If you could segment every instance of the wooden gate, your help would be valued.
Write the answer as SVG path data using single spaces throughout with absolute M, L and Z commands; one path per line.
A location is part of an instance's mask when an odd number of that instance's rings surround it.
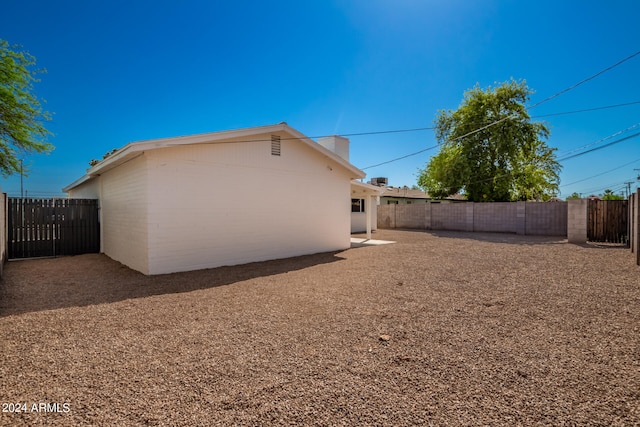
M 99 236 L 100 232 L 98 213 L 98 201 L 91 199 L 52 199 L 8 198 L 7 246 L 9 259 L 83 254 L 99 252 L 100 248 Z
M 628 220 L 628 200 L 588 200 L 588 216 L 587 239 L 593 242 L 626 243 L 628 238 L 628 232 L 627 228 Z

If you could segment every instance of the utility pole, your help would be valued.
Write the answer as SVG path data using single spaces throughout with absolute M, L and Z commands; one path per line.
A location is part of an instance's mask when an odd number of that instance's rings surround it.
M 633 182 L 631 181 L 623 183 L 626 185 L 626 199 L 628 199 L 630 194 L 631 194 L 631 185 Z
M 24 197 L 23 188 L 23 159 L 20 159 L 20 185 L 21 199 L 25 198 Z

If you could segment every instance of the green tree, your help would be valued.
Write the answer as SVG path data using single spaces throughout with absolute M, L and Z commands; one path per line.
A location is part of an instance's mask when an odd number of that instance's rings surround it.
M 439 111 L 435 121 L 436 137 L 440 145 L 440 150 L 419 173 L 418 185 L 434 197 L 441 198 L 463 191 L 469 201 L 479 201 L 548 200 L 558 192 L 560 166 L 555 157 L 555 148 L 548 147 L 544 141 L 549 135 L 549 129 L 542 123 L 532 121 L 525 106 L 532 92 L 523 81 L 510 80 L 494 88 L 482 89 L 478 86 L 466 92 L 461 106 L 455 111 Z
M 613 193 L 613 191 L 609 189 L 607 189 L 604 192 L 603 196 L 602 194 L 602 200 L 624 200 L 624 196 L 620 195 Z
M 576 192 L 575 192 L 566 198 L 566 200 L 575 199 L 581 199 L 581 195 Z
M 18 46 L 12 46 L 6 41 L 0 39 L 0 171 L 5 177 L 15 173 L 22 173 L 20 158 L 31 152 L 46 153 L 52 150 L 53 146 L 45 141 L 51 133 L 44 127 L 43 122 L 50 120 L 50 114 L 42 109 L 42 104 L 33 92 L 33 84 L 39 81 L 35 76 L 41 71 L 34 69 L 36 59 L 28 53 L 19 51 Z

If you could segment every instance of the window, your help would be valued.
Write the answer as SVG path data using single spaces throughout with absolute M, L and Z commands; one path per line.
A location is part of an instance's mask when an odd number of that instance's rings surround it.
M 351 199 L 351 212 L 354 213 L 361 213 L 365 212 L 365 203 L 364 199 Z
M 276 135 L 271 135 L 271 155 L 274 156 L 280 156 L 281 154 L 281 140 L 280 136 Z

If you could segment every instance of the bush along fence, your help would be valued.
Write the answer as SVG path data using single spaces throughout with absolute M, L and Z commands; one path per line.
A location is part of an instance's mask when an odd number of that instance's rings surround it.
M 458 202 L 454 203 L 435 203 L 402 205 L 398 204 L 382 205 L 378 206 L 377 219 L 378 228 L 395 228 L 481 232 L 500 232 L 530 235 L 567 236 L 568 217 L 568 202 L 549 202 L 545 203 L 531 202 L 505 202 L 487 203 Z

